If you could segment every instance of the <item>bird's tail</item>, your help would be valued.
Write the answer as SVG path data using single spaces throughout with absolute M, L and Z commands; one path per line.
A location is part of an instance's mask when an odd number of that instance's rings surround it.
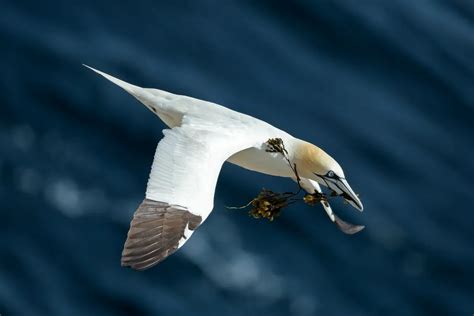
M 152 89 L 144 88 L 128 83 L 103 72 L 84 64 L 82 65 L 90 69 L 99 74 L 120 87 L 132 95 L 142 103 L 153 112 L 159 116 L 162 111 L 166 108 L 166 104 L 171 100 L 174 94 L 164 91 L 156 89 Z
M 138 86 L 133 85 L 114 77 L 87 65 L 84 64 L 82 65 L 90 69 L 104 77 L 110 81 L 114 83 L 125 90 L 126 91 L 135 96 L 142 94 L 144 89 Z

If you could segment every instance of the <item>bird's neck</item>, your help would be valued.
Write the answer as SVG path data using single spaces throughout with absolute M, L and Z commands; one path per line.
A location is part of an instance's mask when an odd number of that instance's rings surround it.
M 287 177 L 294 178 L 294 173 L 290 167 L 289 163 L 281 153 L 271 153 L 267 152 L 264 146 L 261 148 L 250 148 L 239 152 L 230 157 L 228 161 L 241 167 L 257 172 L 274 176 Z M 284 142 L 285 148 L 288 152 L 287 158 L 288 158 L 291 164 L 294 159 L 294 146 L 298 144 L 297 139 L 285 139 Z

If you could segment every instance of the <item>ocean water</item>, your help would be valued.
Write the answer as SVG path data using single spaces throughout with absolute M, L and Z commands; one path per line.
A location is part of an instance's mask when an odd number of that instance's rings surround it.
M 474 4 L 470 1 L 184 1 L 177 3 L 153 1 L 0 1 L 0 239 L 0 315 L 23 315 L 471 315 L 474 311 L 474 141 Z M 354 190 L 360 193 L 366 210 L 361 214 L 343 203 L 333 203 L 334 210 L 347 220 L 366 225 L 365 231 L 351 237 L 340 233 L 320 208 L 294 204 L 272 223 L 249 217 L 245 211 L 227 210 L 225 206 L 243 205 L 264 187 L 276 190 L 293 190 L 292 181 L 256 174 L 226 163 L 217 186 L 214 212 L 180 251 L 149 271 L 138 272 L 120 267 L 120 255 L 132 214 L 144 196 L 145 187 L 155 148 L 165 126 L 132 97 L 82 66 L 83 62 L 130 82 L 208 100 L 260 118 L 296 136 L 319 145 L 338 160 Z

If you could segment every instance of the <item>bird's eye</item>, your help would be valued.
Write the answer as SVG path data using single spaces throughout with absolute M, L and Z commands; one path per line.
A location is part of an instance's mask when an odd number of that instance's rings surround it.
M 331 169 L 327 174 L 327 175 L 329 178 L 333 178 L 335 175 L 333 171 Z

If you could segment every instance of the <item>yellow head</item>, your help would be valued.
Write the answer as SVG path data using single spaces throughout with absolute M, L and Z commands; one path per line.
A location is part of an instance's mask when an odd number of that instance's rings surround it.
M 353 191 L 345 178 L 344 172 L 338 163 L 322 149 L 310 143 L 301 140 L 294 149 L 293 161 L 296 165 L 300 177 L 310 179 L 316 181 L 320 184 L 326 186 L 337 194 L 342 196 L 352 205 L 361 211 L 363 210 L 363 206 L 359 198 Z
M 339 176 L 344 177 L 342 169 L 336 161 L 324 151 L 320 148 L 310 143 L 302 141 L 295 149 L 294 156 L 294 161 L 297 165 L 298 171 L 302 177 L 313 179 L 315 174 L 320 175 L 326 175 L 330 171 L 332 171 Z

